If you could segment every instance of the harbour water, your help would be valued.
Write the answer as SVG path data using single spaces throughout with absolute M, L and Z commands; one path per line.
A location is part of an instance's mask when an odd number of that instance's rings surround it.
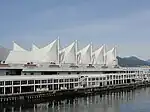
M 83 97 L 69 98 L 60 100 L 50 101 L 45 101 L 37 103 L 25 103 L 1 105 L 0 108 L 0 112 L 150 112 L 150 89 L 149 87 L 147 88 L 140 88 L 142 89 L 120 91 L 106 94 L 105 95 L 103 94 L 92 95 Z

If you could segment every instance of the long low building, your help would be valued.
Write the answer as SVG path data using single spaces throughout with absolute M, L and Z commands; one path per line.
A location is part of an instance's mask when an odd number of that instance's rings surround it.
M 5 63 L 0 63 L 0 103 L 6 101 L 10 100 L 11 101 L 17 99 L 27 99 L 31 97 L 37 99 L 37 95 L 47 95 L 47 92 L 51 96 L 55 96 L 64 94 L 69 92 L 71 94 L 87 94 L 89 91 L 93 93 L 103 91 L 103 88 L 109 89 L 113 88 L 121 88 L 135 86 L 136 83 L 141 84 L 150 81 L 150 70 L 141 68 L 127 68 L 119 67 L 117 62 L 116 53 L 116 46 L 110 50 L 106 51 L 105 44 L 94 51 L 92 43 L 80 49 L 79 49 L 77 40 L 74 42 L 60 50 L 60 43 L 58 38 L 51 43 L 41 48 L 36 47 L 33 43 L 31 50 L 26 50 L 14 42 L 13 43 L 13 48 L 6 59 Z

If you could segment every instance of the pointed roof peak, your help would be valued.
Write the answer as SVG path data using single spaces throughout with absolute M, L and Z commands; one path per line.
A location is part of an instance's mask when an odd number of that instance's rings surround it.
M 27 51 L 25 49 L 20 46 L 14 41 L 13 42 L 13 51 Z
M 32 52 L 34 50 L 38 50 L 39 49 L 36 45 L 32 43 Z

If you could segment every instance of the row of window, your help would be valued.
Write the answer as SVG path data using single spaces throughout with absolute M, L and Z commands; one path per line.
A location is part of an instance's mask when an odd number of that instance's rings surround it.
M 44 80 L 35 80 L 35 84 L 46 83 L 58 83 L 59 80 L 60 84 L 62 82 L 77 82 L 78 80 L 78 78 L 73 78 L 75 79 L 71 78 L 73 79 L 56 79 L 52 80 L 54 79 Z M 28 83 L 27 82 L 27 80 L 22 80 L 20 83 L 20 81 L 13 81 L 13 85 L 20 85 L 21 82 L 21 86 L 22 85 L 25 84 L 34 84 L 34 80 L 28 80 Z M 113 78 L 114 79 L 119 79 L 123 78 L 123 75 L 109 75 L 111 76 L 107 76 L 107 80 L 108 80 Z M 102 80 L 106 80 L 106 77 L 99 77 L 95 78 L 89 78 L 89 81 Z M 135 75 L 124 75 L 124 79 L 125 78 L 135 77 Z M 5 85 L 12 85 L 12 81 L 5 81 Z M 4 81 L 0 81 L 0 85 L 4 85 Z
M 106 77 L 102 77 L 98 78 L 99 77 L 95 78 L 88 78 L 89 81 L 102 80 L 106 80 Z
M 112 75 L 114 76 L 111 75 L 109 76 L 107 76 L 107 78 L 108 80 L 113 78 L 114 79 L 129 78 L 137 76 L 135 75 Z
M 109 75 L 111 76 L 107 76 L 107 80 L 112 79 L 112 78 L 115 79 L 119 79 L 123 78 L 123 75 Z M 102 77 L 98 78 L 99 77 L 95 78 L 89 78 L 89 81 L 102 80 L 106 80 L 106 77 Z M 124 75 L 124 78 L 128 78 L 135 77 L 135 75 Z
M 142 73 L 144 71 L 104 71 L 100 73 L 104 74 L 117 73 L 134 73 L 139 72 L 137 73 Z M 49 72 L 41 72 L 41 75 L 54 75 L 55 73 L 55 75 L 60 73 L 58 72 L 53 72 L 49 71 L 51 72 L 47 71 Z M 31 74 L 29 75 L 34 75 L 34 73 L 32 72 L 28 72 Z M 68 74 L 72 74 L 72 72 L 68 72 Z M 76 74 L 80 74 L 80 72 L 76 72 Z M 26 73 L 23 74 L 26 75 Z M 27 72 L 27 74 L 28 74 L 28 73 Z
M 26 81 L 28 80 L 16 81 L 5 81 L 5 85 L 13 85 L 11 84 L 15 85 L 19 85 L 22 84 L 20 85 L 29 84 L 39 84 L 44 83 L 42 84 L 47 83 L 58 83 L 59 80 L 59 83 L 66 82 L 77 82 L 78 80 L 78 78 L 74 78 L 70 79 L 55 79 L 41 80 L 35 80 L 35 83 L 34 80 L 30 80 Z M 98 77 L 94 78 L 88 78 L 89 81 L 102 80 L 106 80 L 106 77 Z M 107 80 L 112 79 L 112 77 L 112 75 L 108 76 L 107 75 Z M 118 75 L 114 76 L 113 77 L 116 77 L 116 79 L 119 78 L 119 80 L 122 76 L 123 77 L 123 75 L 121 76 L 116 76 Z M 4 85 L 4 81 L 0 81 L 0 85 L 3 86 Z M 126 76 L 125 74 L 124 78 Z
M 73 78 L 75 79 L 56 79 L 42 80 L 35 80 L 35 84 L 46 83 L 58 83 L 59 80 L 60 84 L 62 82 L 77 82 L 78 80 L 78 78 Z M 23 81 L 5 81 L 5 85 L 12 85 L 13 82 L 13 85 L 19 85 L 22 84 L 20 85 L 26 84 L 34 84 L 34 80 L 27 80 L 29 81 L 25 80 L 21 80 Z M 4 85 L 4 81 L 0 81 L 0 84 L 1 86 Z M 29 83 L 27 83 L 27 82 L 28 82 Z
M 56 75 L 60 73 L 58 72 L 42 72 L 39 74 L 44 75 Z M 23 74 L 26 75 L 34 75 L 34 73 L 32 72 L 28 72 L 30 73 L 27 72 Z M 76 72 L 76 74 L 80 74 L 80 72 Z M 68 72 L 68 74 L 71 74 L 71 72 Z

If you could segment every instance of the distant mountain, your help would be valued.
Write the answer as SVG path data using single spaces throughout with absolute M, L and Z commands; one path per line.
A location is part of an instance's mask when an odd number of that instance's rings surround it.
M 0 61 L 5 60 L 6 60 L 7 57 L 10 51 L 9 49 L 5 48 L 2 46 L 0 46 Z
M 150 63 L 150 59 L 149 59 L 146 61 Z
M 133 67 L 146 66 L 150 66 L 150 62 L 145 61 L 138 58 L 134 56 L 130 56 L 132 57 L 124 57 L 126 58 L 117 57 L 118 61 L 118 64 L 123 67 Z

